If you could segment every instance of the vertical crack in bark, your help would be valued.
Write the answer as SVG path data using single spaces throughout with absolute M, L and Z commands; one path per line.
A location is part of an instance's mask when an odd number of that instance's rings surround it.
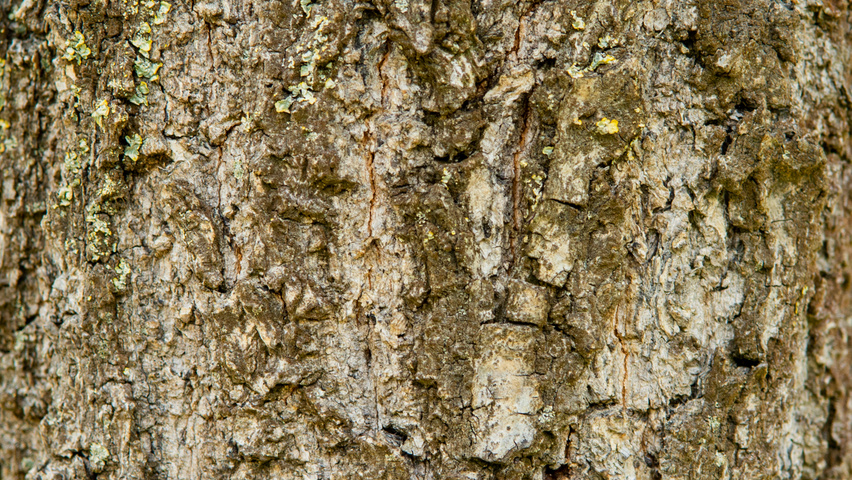
M 524 101 L 523 117 L 521 132 L 518 146 L 513 156 L 512 202 L 512 206 L 513 210 L 512 214 L 513 226 L 510 243 L 511 259 L 511 265 L 514 266 L 517 258 L 523 217 L 521 210 L 521 158 L 527 149 L 530 141 L 530 134 L 532 129 L 531 114 L 532 114 L 527 97 Z
M 235 270 L 235 277 L 239 277 L 241 270 L 242 253 L 239 245 L 233 246 L 235 255 L 235 263 L 236 261 Z
M 205 21 L 207 33 L 207 40 L 208 54 L 210 61 L 209 65 L 212 72 L 215 68 L 215 57 L 213 53 L 212 40 L 212 25 Z
M 524 31 L 525 14 L 520 17 L 518 27 L 515 32 L 513 47 L 510 51 L 509 55 L 515 54 L 516 55 L 519 49 L 521 41 Z
M 385 112 L 388 101 L 388 78 L 383 72 L 386 63 L 391 51 L 391 47 L 390 42 L 386 42 L 385 47 L 386 51 L 377 65 L 377 72 L 382 83 L 380 108 L 367 120 L 367 131 L 364 139 L 367 151 L 366 166 L 368 170 L 370 190 L 370 202 L 367 228 L 368 234 L 367 241 L 371 241 L 374 237 L 373 225 L 375 214 L 377 195 L 376 173 L 374 164 L 375 154 L 378 148 L 378 139 L 376 138 L 374 121 L 375 117 Z
M 372 115 L 366 121 L 366 131 L 363 139 L 366 152 L 366 163 L 370 192 L 367 226 L 367 238 L 364 253 L 368 252 L 373 245 L 379 247 L 375 237 L 374 226 L 378 196 L 378 189 L 375 166 L 375 156 L 379 146 L 375 124 L 376 118 L 386 112 L 389 102 L 388 96 L 389 84 L 389 79 L 384 72 L 384 68 L 390 55 L 391 49 L 391 41 L 386 41 L 384 46 L 385 51 L 377 65 L 377 72 L 381 82 L 380 105 Z M 367 330 L 365 355 L 367 374 L 372 384 L 374 398 L 375 430 L 377 436 L 383 427 L 380 417 L 378 379 L 372 368 L 372 357 L 377 343 L 375 328 L 376 319 L 373 314 L 364 312 L 360 300 L 363 294 L 363 289 L 356 302 L 360 311 L 359 316 L 365 317 Z M 373 291 L 372 273 L 375 265 L 366 265 L 366 290 Z M 365 259 L 365 263 L 372 263 L 369 257 Z M 376 256 L 380 255 L 380 251 L 376 247 Z
M 507 58 L 513 54 L 517 55 L 519 50 L 522 38 L 525 36 L 526 30 L 526 20 L 538 6 L 542 2 L 532 2 L 529 7 L 519 18 L 519 22 L 518 27 L 515 31 L 514 41 L 512 49 L 508 52 Z
M 373 268 L 369 267 L 367 271 L 367 276 L 366 274 L 367 282 L 367 288 L 368 290 L 372 290 L 372 274 Z
M 618 341 L 623 355 L 622 397 L 622 405 L 623 413 L 626 417 L 627 407 L 627 392 L 628 370 L 628 350 L 623 337 L 619 330 L 618 324 L 619 320 L 619 307 L 617 304 L 614 319 L 614 334 Z
M 222 165 L 223 157 L 222 147 L 220 145 L 217 149 L 218 156 L 217 163 L 216 175 L 217 185 L 217 203 L 218 215 L 222 218 L 221 193 L 222 184 L 221 177 L 221 169 Z
M 521 210 L 521 158 L 529 145 L 531 128 L 531 111 L 529 103 L 529 93 L 523 99 L 521 135 L 518 146 L 513 156 L 512 201 L 512 230 L 510 234 L 510 270 L 515 266 L 518 255 L 519 242 L 523 217 Z M 526 20 L 541 2 L 533 2 L 519 18 L 512 48 L 505 57 L 511 63 L 518 64 L 518 53 L 523 39 L 526 33 Z
M 365 136 L 365 140 L 367 151 L 366 165 L 368 172 L 370 191 L 369 209 L 368 213 L 367 232 L 367 243 L 373 240 L 373 226 L 376 198 L 376 186 L 374 161 L 376 141 L 372 131 L 372 125 L 368 123 L 368 130 Z

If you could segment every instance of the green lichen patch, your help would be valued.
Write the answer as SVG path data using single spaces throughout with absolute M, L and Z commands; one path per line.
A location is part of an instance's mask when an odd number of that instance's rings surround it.
M 234 177 L 238 180 L 242 180 L 243 179 L 245 174 L 245 170 L 242 164 L 243 163 L 239 160 L 235 162 L 233 170 Z
M 102 470 L 105 464 L 106 460 L 110 457 L 110 453 L 107 448 L 98 443 L 92 443 L 89 450 L 89 461 L 92 465 L 94 469 L 98 470 Z
M 131 271 L 129 266 L 123 258 L 119 263 L 114 269 L 118 276 L 112 279 L 113 285 L 117 291 L 124 291 L 127 287 L 127 279 Z
M 160 2 L 158 8 L 154 13 L 154 17 L 152 23 L 155 25 L 161 25 L 167 21 L 167 16 L 171 8 L 171 4 L 164 2 Z
M 58 201 L 58 205 L 62 207 L 66 207 L 71 205 L 73 198 L 73 189 L 69 187 L 62 187 L 57 194 Z
M 245 133 L 251 133 L 255 128 L 256 119 L 254 115 L 250 113 L 244 113 L 240 120 L 240 126 L 241 130 Z
M 69 175 L 75 175 L 79 172 L 81 167 L 79 159 L 77 153 L 73 151 L 70 151 L 65 154 L 64 164 L 66 171 Z
M 131 1 L 125 0 L 122 2 L 127 9 L 127 12 L 131 14 L 132 15 L 137 15 L 139 11 L 139 0 L 133 0 Z
M 601 52 L 597 52 L 594 57 L 592 62 L 587 69 L 590 72 L 595 70 L 598 66 L 607 64 L 617 62 L 616 58 L 609 54 L 605 54 Z
M 584 69 L 580 67 L 575 64 L 572 65 L 572 66 L 567 69 L 567 73 L 573 78 L 576 79 L 585 77 L 584 76 Z
M 65 53 L 62 57 L 69 61 L 76 61 L 78 65 L 85 59 L 91 55 L 91 51 L 85 42 L 85 37 L 81 31 L 77 30 L 72 38 L 66 41 Z
M 594 72 L 599 66 L 617 62 L 616 58 L 609 54 L 605 54 L 601 52 L 597 52 L 589 66 L 582 68 L 575 64 L 568 68 L 567 72 L 572 78 L 576 79 L 583 78 L 586 73 Z
M 280 113 L 291 113 L 290 109 L 295 103 L 304 102 L 313 105 L 317 100 L 314 93 L 306 82 L 301 82 L 297 85 L 292 86 L 287 89 L 292 93 L 289 96 L 282 100 L 277 101 L 275 104 L 276 111 Z
M 106 98 L 97 103 L 95 108 L 91 115 L 92 117 L 100 128 L 103 129 L 103 119 L 107 117 L 111 111 Z
M 157 74 L 158 71 L 164 64 L 153 62 L 146 58 L 139 56 L 138 55 L 134 64 L 134 69 L 137 76 L 141 78 L 145 78 L 151 81 L 155 81 L 160 78 Z
M 147 95 L 149 94 L 149 88 L 147 82 L 143 81 L 136 87 L 134 94 L 127 100 L 136 105 L 141 105 L 143 104 L 148 105 Z
M 63 163 L 67 176 L 74 177 L 80 173 L 82 167 L 80 160 L 80 156 L 87 154 L 90 150 L 86 139 L 79 140 L 79 151 L 73 150 L 66 152 Z
M 124 156 L 130 159 L 131 161 L 136 162 L 139 157 L 139 150 L 143 143 L 142 137 L 138 134 L 134 134 L 130 136 L 125 136 L 125 140 L 128 142 L 128 146 L 124 150 Z
M 152 45 L 151 32 L 152 32 L 150 24 L 147 22 L 142 22 L 133 38 L 129 42 L 138 49 L 140 54 L 148 59 Z
M 291 96 L 289 96 L 284 99 L 280 100 L 275 103 L 275 108 L 278 113 L 290 113 L 290 107 L 294 102 L 294 98 Z
M 584 19 L 578 16 L 577 17 L 576 11 L 572 10 L 570 13 L 573 19 L 572 26 L 575 30 L 584 30 L 586 26 Z
M 18 145 L 17 139 L 13 137 L 3 139 L 2 143 L 0 143 L 0 153 L 3 153 L 7 150 L 15 149 Z
M 598 39 L 598 46 L 603 49 L 615 47 L 619 44 L 619 41 L 611 36 L 609 33 L 608 33 Z
M 108 220 L 109 216 L 102 214 L 91 213 L 86 216 L 86 221 L 88 229 L 87 236 L 88 243 L 87 247 L 91 261 L 96 262 L 105 257 L 109 256 L 111 249 L 108 238 L 112 236 L 112 231 Z
M 306 78 L 307 82 L 312 84 L 317 76 L 318 70 L 318 66 L 323 63 L 323 55 L 328 49 L 328 36 L 324 31 L 324 27 L 330 25 L 330 21 L 328 17 L 324 16 L 317 16 L 309 24 L 307 28 L 314 33 L 306 42 L 302 42 L 296 45 L 295 51 L 300 52 L 297 57 L 291 58 L 289 65 L 293 69 L 297 58 L 299 62 L 299 73 L 301 77 Z M 319 73 L 320 80 L 325 80 L 325 75 Z M 330 67 L 329 63 L 326 67 Z

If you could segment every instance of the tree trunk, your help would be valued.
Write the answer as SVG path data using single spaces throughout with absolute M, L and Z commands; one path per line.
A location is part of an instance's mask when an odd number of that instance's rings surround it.
M 849 118 L 852 40 L 846 3 L 839 0 L 535 0 L 263 0 L 22 0 L 0 0 L 2 108 L 0 112 L 0 479 L 663 479 L 852 478 L 852 164 Z

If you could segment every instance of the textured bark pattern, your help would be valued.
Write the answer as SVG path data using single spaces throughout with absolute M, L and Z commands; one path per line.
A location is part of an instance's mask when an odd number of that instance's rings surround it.
M 0 233 L 0 479 L 244 478 L 309 479 L 851 478 L 852 474 L 852 282 L 849 10 L 841 0 L 522 1 L 494 0 L 194 0 L 0 0 L 2 69 Z

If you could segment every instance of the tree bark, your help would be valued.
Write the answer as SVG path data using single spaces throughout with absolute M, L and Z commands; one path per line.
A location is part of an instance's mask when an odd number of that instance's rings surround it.
M 2 102 L 0 108 L 0 478 L 7 479 L 373 479 L 661 479 L 852 478 L 852 240 L 852 146 L 849 123 L 852 39 L 846 1 L 821 0 L 543 0 L 243 0 L 0 0 Z

